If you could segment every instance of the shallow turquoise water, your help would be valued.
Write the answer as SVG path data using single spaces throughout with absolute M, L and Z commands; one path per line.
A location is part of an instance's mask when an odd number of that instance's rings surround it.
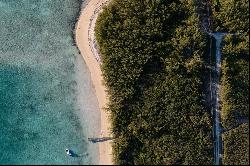
M 80 9 L 81 1 L 75 0 L 0 0 L 0 151 L 0 164 L 95 164 L 98 160 L 98 147 L 91 145 L 86 141 L 89 134 L 93 130 L 97 131 L 99 126 L 94 122 L 99 120 L 97 102 L 87 69 L 76 48 L 73 44 L 72 33 L 74 26 L 74 22 Z M 71 158 L 65 154 L 65 148 L 72 148 L 80 157 Z M 89 128 L 91 125 L 93 129 Z

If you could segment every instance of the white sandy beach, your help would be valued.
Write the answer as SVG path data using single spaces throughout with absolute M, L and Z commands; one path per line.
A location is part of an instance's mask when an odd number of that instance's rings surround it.
M 108 0 L 90 0 L 88 4 L 82 9 L 81 14 L 78 21 L 76 29 L 76 42 L 81 53 L 86 63 L 91 74 L 92 83 L 93 83 L 98 101 L 99 105 L 99 108 L 101 112 L 101 129 L 102 133 L 96 137 L 111 137 L 111 124 L 108 113 L 104 109 L 107 104 L 107 96 L 105 87 L 103 83 L 102 73 L 100 68 L 100 64 L 97 60 L 96 50 L 93 49 L 93 45 L 90 43 L 91 39 L 90 35 L 89 28 L 91 24 L 95 25 L 95 19 L 92 18 L 97 16 L 96 12 L 99 6 L 100 9 L 100 5 Z M 112 165 L 112 150 L 111 141 L 106 141 L 108 142 L 103 142 L 99 143 L 99 151 L 100 155 L 99 162 L 100 165 Z

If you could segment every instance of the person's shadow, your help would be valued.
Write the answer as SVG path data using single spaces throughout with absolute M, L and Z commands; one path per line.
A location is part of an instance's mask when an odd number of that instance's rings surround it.
M 89 141 L 93 143 L 103 142 L 108 141 L 114 139 L 111 137 L 104 137 L 102 138 L 88 138 L 88 142 Z

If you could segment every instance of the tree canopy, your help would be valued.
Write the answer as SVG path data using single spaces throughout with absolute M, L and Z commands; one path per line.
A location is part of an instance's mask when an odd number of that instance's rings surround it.
M 114 160 L 116 164 L 165 164 L 213 164 L 213 151 L 212 122 L 210 112 L 205 102 L 205 94 L 204 90 L 207 70 L 205 66 L 208 47 L 208 37 L 200 32 L 198 22 L 198 17 L 195 12 L 195 6 L 192 0 L 183 1 L 175 0 L 161 1 L 163 0 L 113 0 L 98 17 L 95 32 L 102 58 L 102 69 L 110 100 L 107 110 L 111 112 L 112 116 L 112 131 L 115 138 L 113 145 Z
M 237 35 L 229 35 L 225 37 L 222 47 L 222 63 L 221 92 L 220 96 L 221 100 L 222 124 L 224 128 L 223 141 L 224 148 L 223 159 L 223 164 L 238 165 L 249 165 L 249 128 L 248 130 L 249 122 L 249 4 L 248 0 L 213 0 L 213 16 L 212 16 L 214 31 L 219 31 L 235 33 Z

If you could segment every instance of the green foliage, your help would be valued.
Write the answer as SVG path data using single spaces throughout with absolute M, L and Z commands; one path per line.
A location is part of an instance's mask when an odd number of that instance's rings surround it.
M 243 32 L 248 33 L 249 31 L 248 27 L 249 23 L 249 1 L 247 0 L 212 0 L 212 4 L 213 20 L 212 18 L 213 24 L 213 31 L 230 32 Z
M 225 38 L 222 49 L 222 66 L 221 89 L 221 95 L 220 93 L 221 100 L 222 122 L 223 127 L 227 131 L 224 137 L 224 151 L 223 164 L 242 164 L 246 165 L 249 164 L 249 153 L 248 149 L 249 143 L 248 139 L 249 135 L 248 129 L 249 113 L 249 33 L 249 2 L 246 0 L 216 0 L 217 4 L 215 2 L 213 8 L 214 31 L 238 32 L 237 36 L 228 35 Z M 245 122 L 247 124 L 240 125 Z
M 236 128 L 224 133 L 223 137 L 224 145 L 223 164 L 226 165 L 249 165 L 249 127 L 248 123 L 245 123 Z
M 248 48 L 249 44 L 245 37 L 227 37 L 223 50 L 222 55 L 224 58 L 222 65 L 221 93 L 222 109 L 222 123 L 225 129 L 229 129 L 233 128 L 244 122 L 249 122 L 249 59 L 249 52 Z M 231 133 L 235 133 L 237 130 L 237 136 L 232 134 L 225 137 L 224 144 L 225 144 L 224 151 L 225 156 L 223 162 L 226 164 L 245 164 L 249 163 L 249 152 L 245 146 L 246 140 L 241 140 L 245 142 L 240 143 L 239 141 L 247 136 L 250 133 L 242 133 L 241 128 L 237 129 L 233 129 L 228 132 Z M 234 142 L 237 137 L 238 141 Z M 240 140 L 238 140 L 239 136 Z
M 206 56 L 207 44 L 207 37 L 202 34 L 198 28 L 198 18 L 195 13 L 195 8 L 192 0 L 185 1 L 173 0 L 164 1 L 162 0 L 113 0 L 104 10 L 98 18 L 95 31 L 103 61 L 102 68 L 105 81 L 110 97 L 108 110 L 111 111 L 113 127 L 112 131 L 115 138 L 113 149 L 115 163 L 120 165 L 131 164 L 165 164 L 213 164 L 213 158 L 212 123 L 209 111 L 205 105 L 204 88 L 205 73 L 206 73 L 204 58 Z
M 222 54 L 223 58 L 222 67 L 221 92 L 222 108 L 222 123 L 225 128 L 231 128 L 239 123 L 242 118 L 244 119 L 249 116 L 249 60 L 248 62 L 249 57 L 248 42 L 244 38 L 240 37 L 236 37 L 228 36 L 225 41 L 225 45 L 223 48 Z

